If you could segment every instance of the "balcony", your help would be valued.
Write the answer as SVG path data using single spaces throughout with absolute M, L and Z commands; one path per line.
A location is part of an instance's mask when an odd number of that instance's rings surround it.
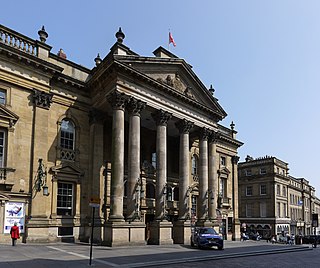
M 35 56 L 37 56 L 38 52 L 37 50 L 38 46 L 36 41 L 27 37 L 8 28 L 2 25 L 0 25 L 0 43 L 1 43 L 7 46 L 25 53 Z

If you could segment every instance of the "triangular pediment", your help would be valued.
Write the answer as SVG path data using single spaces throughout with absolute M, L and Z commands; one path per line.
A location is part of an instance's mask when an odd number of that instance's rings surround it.
M 63 163 L 60 165 L 51 167 L 50 171 L 54 173 L 55 174 L 64 174 L 68 175 L 77 176 L 79 177 L 84 175 L 84 173 L 80 168 L 76 166 L 71 163 Z
M 14 113 L 4 106 L 5 105 L 0 104 L 0 125 L 7 128 L 13 128 L 17 121 L 18 121 L 19 117 Z
M 226 167 L 221 167 L 223 168 L 219 169 L 218 173 L 219 171 L 219 174 L 223 175 L 221 174 L 225 175 L 229 175 L 230 174 L 230 170 Z
M 219 120 L 222 120 L 227 114 L 219 104 L 217 99 L 213 95 L 212 91 L 207 88 L 196 75 L 193 71 L 191 66 L 182 59 L 177 57 L 162 47 L 157 49 L 156 57 L 125 56 L 116 57 L 116 61 L 126 65 L 126 67 L 131 72 L 135 71 L 145 79 L 147 76 L 153 84 L 157 83 L 168 89 L 173 97 L 178 98 L 180 103 L 184 99 L 188 102 L 193 102 L 204 107 L 216 115 Z
M 10 199 L 9 196 L 4 194 L 0 192 L 0 200 L 9 200 Z

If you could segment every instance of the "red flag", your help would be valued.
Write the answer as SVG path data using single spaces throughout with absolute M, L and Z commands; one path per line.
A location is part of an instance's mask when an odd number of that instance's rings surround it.
M 169 44 L 172 43 L 175 48 L 176 44 L 172 36 L 171 32 L 169 32 Z

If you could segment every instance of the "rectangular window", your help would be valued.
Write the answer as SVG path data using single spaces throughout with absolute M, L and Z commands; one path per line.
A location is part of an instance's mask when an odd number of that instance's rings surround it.
M 287 207 L 286 203 L 283 203 L 283 217 L 287 217 Z
M 277 195 L 280 195 L 280 185 L 275 186 L 277 187 Z
M 280 217 L 281 215 L 281 211 L 280 202 L 277 202 L 277 216 Z
M 260 195 L 266 195 L 267 193 L 267 189 L 266 185 L 260 185 Z
M 5 141 L 6 143 L 5 139 L 5 135 L 6 133 L 2 130 L 0 130 L 0 166 L 1 168 L 5 166 Z
M 253 208 L 252 204 L 246 204 L 246 217 L 252 217 L 252 212 Z
M 246 189 L 246 196 L 252 196 L 252 186 L 247 186 Z
M 58 236 L 73 236 L 73 227 L 58 227 Z
M 65 215 L 69 216 L 73 215 L 73 184 L 69 183 L 58 183 L 57 205 L 57 215 Z
M 226 166 L 226 157 L 222 156 L 221 157 L 220 162 L 221 160 L 221 166 Z
M 251 169 L 247 169 L 246 171 L 245 169 L 246 175 L 247 176 L 251 176 L 252 174 L 252 173 Z
M 266 174 L 267 172 L 266 173 L 266 168 L 261 168 L 260 170 L 260 174 Z
M 0 88 L 0 104 L 1 104 L 5 105 L 6 103 L 6 91 L 5 90 L 1 90 Z
M 219 193 L 221 197 L 227 197 L 227 179 L 225 178 L 221 178 L 220 181 L 219 189 Z
M 266 217 L 266 204 L 267 203 L 264 202 L 260 203 L 260 217 Z
M 286 196 L 286 187 L 284 185 L 283 188 L 282 194 L 285 198 Z

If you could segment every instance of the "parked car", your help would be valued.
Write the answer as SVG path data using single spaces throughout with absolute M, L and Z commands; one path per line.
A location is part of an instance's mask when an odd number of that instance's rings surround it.
M 315 240 L 317 241 L 317 244 L 320 244 L 320 235 L 306 235 L 302 237 L 302 243 L 305 244 L 314 244 Z
M 209 227 L 196 227 L 193 232 L 191 238 L 191 245 L 192 247 L 196 246 L 201 249 L 202 248 L 209 248 L 215 246 L 220 250 L 222 250 L 224 246 L 223 239 L 213 228 Z

